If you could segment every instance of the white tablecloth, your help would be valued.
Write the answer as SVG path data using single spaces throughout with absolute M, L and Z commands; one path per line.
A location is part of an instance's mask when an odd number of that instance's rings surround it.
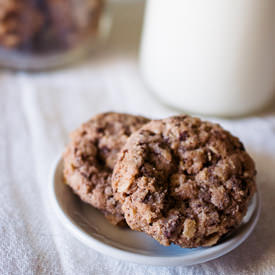
M 116 260 L 98 253 L 75 240 L 62 226 L 57 220 L 49 204 L 48 193 L 48 180 L 50 168 L 57 153 L 62 151 L 68 139 L 68 133 L 73 129 L 96 113 L 111 110 L 136 113 L 156 118 L 170 115 L 176 113 L 159 103 L 147 90 L 140 78 L 137 66 L 137 47 L 143 6 L 141 1 L 134 4 L 116 4 L 115 9 L 114 27 L 108 46 L 98 52 L 90 59 L 73 67 L 54 72 L 46 72 L 38 74 L 19 73 L 0 71 L 0 274 L 165 274 L 275 274 L 275 195 L 275 101 L 272 109 L 258 115 L 234 120 L 217 120 L 225 127 L 241 138 L 249 151 L 255 159 L 258 171 L 258 184 L 263 200 L 263 208 L 260 220 L 253 234 L 239 247 L 229 254 L 211 262 L 191 267 L 160 267 L 137 265 Z

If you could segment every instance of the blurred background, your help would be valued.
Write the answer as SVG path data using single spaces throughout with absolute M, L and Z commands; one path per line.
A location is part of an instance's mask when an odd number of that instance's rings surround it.
M 0 188 L 0 274 L 88 274 L 147 274 L 254 274 L 271 274 L 275 267 L 275 247 L 273 210 L 275 206 L 275 100 L 274 96 L 275 70 L 275 0 L 241 0 L 237 2 L 225 0 L 194 1 L 182 0 L 146 0 L 112 1 L 90 0 L 0 0 Z M 71 237 L 56 220 L 49 206 L 48 193 L 48 177 L 53 161 L 62 153 L 70 132 L 93 115 L 105 111 L 118 111 L 144 115 L 153 118 L 161 118 L 185 112 L 197 115 L 219 123 L 241 139 L 256 162 L 258 173 L 258 186 L 263 199 L 263 212 L 255 231 L 240 248 L 221 258 L 208 263 L 188 268 L 179 267 L 161 268 L 140 266 L 111 259 L 83 246 Z

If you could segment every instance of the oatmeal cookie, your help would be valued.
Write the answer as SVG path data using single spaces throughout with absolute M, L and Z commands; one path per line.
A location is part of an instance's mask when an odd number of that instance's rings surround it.
M 114 199 L 111 184 L 112 171 L 116 161 L 118 153 L 125 143 L 130 135 L 137 130 L 149 120 L 140 116 L 135 116 L 127 114 L 111 113 L 98 114 L 89 121 L 85 123 L 71 134 L 71 140 L 64 154 L 64 175 L 65 181 L 82 200 L 101 210 L 112 224 L 123 224 L 124 218 L 121 209 L 121 205 Z
M 131 229 L 144 232 L 148 234 L 164 245 L 176 244 L 185 247 L 211 246 L 217 243 L 221 237 L 229 233 L 240 224 L 247 210 L 248 204 L 256 189 L 255 180 L 256 171 L 253 160 L 246 152 L 241 142 L 218 125 L 187 116 L 178 116 L 162 120 L 152 121 L 141 128 L 128 139 L 119 156 L 113 172 L 112 184 L 115 196 L 121 203 L 126 221 Z
M 47 39 L 55 40 L 55 47 L 67 48 L 68 47 L 74 46 L 80 41 L 78 40 L 86 39 L 96 34 L 99 25 L 100 17 L 102 13 L 104 5 L 104 0 L 91 0 L 87 1 L 71 0 L 47 0 L 47 5 L 49 13 L 49 20 L 50 28 L 46 34 Z
M 44 19 L 41 12 L 37 8 L 34 1 L 26 0 L 0 0 L 0 45 L 8 48 L 12 48 L 22 46 L 22 44 L 31 42 L 30 39 L 32 39 L 41 28 L 43 23 Z

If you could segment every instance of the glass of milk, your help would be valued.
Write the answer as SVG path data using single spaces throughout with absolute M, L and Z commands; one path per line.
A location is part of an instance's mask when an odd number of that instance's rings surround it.
M 161 100 L 167 104 L 188 112 L 198 113 L 207 115 L 236 116 L 243 115 L 258 110 L 271 101 L 275 86 L 275 0 L 147 0 L 145 19 L 141 46 L 140 63 L 141 70 L 144 80 L 148 86 Z

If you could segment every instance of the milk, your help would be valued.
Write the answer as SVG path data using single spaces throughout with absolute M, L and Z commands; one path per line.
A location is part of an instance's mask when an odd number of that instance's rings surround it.
M 140 61 L 141 72 L 149 88 L 165 103 L 186 111 L 206 114 L 228 116 L 242 115 L 260 108 L 270 101 L 275 85 L 275 0 L 147 0 L 145 19 L 141 46 Z

